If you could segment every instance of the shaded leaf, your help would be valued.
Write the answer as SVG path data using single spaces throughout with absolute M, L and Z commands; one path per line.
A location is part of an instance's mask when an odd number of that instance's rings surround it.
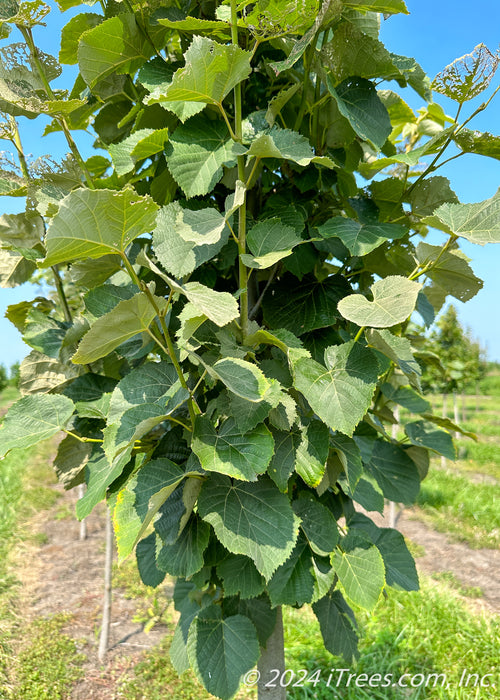
M 335 656 L 342 656 L 348 665 L 358 657 L 358 636 L 356 632 L 356 624 L 354 615 L 339 590 L 333 590 L 312 605 L 313 610 L 319 622 L 325 648 Z
M 252 622 L 244 615 L 235 615 L 223 618 L 220 606 L 213 604 L 201 611 L 190 626 L 187 647 L 189 660 L 196 674 L 207 690 L 218 697 L 229 700 L 238 690 L 242 675 L 256 664 L 260 653 L 256 630 Z
M 367 254 L 388 240 L 402 238 L 407 232 L 406 227 L 396 224 L 364 224 L 354 220 L 338 216 L 330 219 L 316 229 L 326 239 L 333 238 L 339 238 L 352 254 L 358 256 L 362 256 Z
M 157 314 L 145 292 L 140 292 L 132 298 L 119 302 L 113 310 L 97 319 L 83 338 L 76 353 L 72 359 L 73 363 L 80 364 L 88 364 L 108 354 L 122 343 L 140 333 L 147 331 Z M 166 299 L 159 297 L 154 297 L 157 307 L 160 311 L 166 307 Z
M 276 569 L 288 558 L 294 546 L 298 532 L 298 520 L 294 514 L 287 496 L 281 493 L 268 478 L 262 478 L 256 483 L 250 484 L 214 474 L 203 484 L 198 501 L 198 511 L 202 518 L 213 526 L 216 536 L 229 551 L 235 554 L 242 554 L 251 558 L 260 572 L 268 581 Z
M 335 87 L 328 75 L 326 81 L 329 91 L 336 101 L 339 111 L 348 121 L 358 136 L 378 150 L 382 148 L 392 130 L 390 118 L 386 108 L 378 96 L 375 88 L 371 82 L 363 78 L 348 78 Z
M 432 424 L 422 420 L 412 422 L 405 424 L 405 432 L 412 444 L 430 449 L 440 454 L 453 461 L 456 459 L 456 453 L 451 435 L 446 431 L 434 428 Z

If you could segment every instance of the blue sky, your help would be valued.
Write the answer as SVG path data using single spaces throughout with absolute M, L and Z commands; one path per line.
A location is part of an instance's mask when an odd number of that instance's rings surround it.
M 475 0 L 474 4 L 464 0 L 405 0 L 411 15 L 394 16 L 382 23 L 381 39 L 391 51 L 416 58 L 431 78 L 445 66 L 458 57 L 470 52 L 478 43 L 483 42 L 493 51 L 499 48 L 500 36 L 500 2 L 496 0 Z M 465 241 L 461 247 L 469 257 L 475 274 L 484 280 L 484 287 L 475 298 L 465 304 L 454 302 L 461 321 L 487 349 L 489 359 L 500 361 L 500 325 L 497 321 L 497 308 L 500 301 L 500 245 L 475 246 Z M 500 161 L 467 154 L 437 172 L 449 178 L 461 202 L 481 201 L 492 196 L 500 186 Z M 8 305 L 37 295 L 36 287 L 28 290 L 26 286 L 10 290 L 0 289 L 0 362 L 8 366 L 26 355 L 29 350 L 13 326 L 3 316 Z M 40 123 L 20 119 L 25 151 L 36 157 L 45 154 L 59 156 L 68 150 L 58 133 L 41 139 Z M 80 10 L 76 8 L 59 17 L 57 11 L 48 17 L 48 27 L 35 29 L 38 46 L 48 52 L 54 52 L 54 36 L 65 23 Z M 471 128 L 498 133 L 500 121 L 500 92 L 485 112 L 481 114 L 470 124 Z M 491 93 L 500 80 L 500 68 L 488 91 L 465 106 L 461 116 L 468 116 Z M 21 211 L 22 205 L 19 200 L 1 198 L 0 213 Z M 78 131 L 76 137 L 82 151 L 89 153 L 93 138 Z M 456 113 L 456 105 L 445 98 L 436 94 L 435 98 L 451 116 Z M 55 85 L 62 87 L 76 75 L 73 67 L 65 67 L 63 75 Z M 413 108 L 423 106 L 419 97 L 409 93 L 404 95 Z M 0 142 L 0 149 L 6 148 L 8 142 Z M 19 41 L 13 34 L 10 41 Z

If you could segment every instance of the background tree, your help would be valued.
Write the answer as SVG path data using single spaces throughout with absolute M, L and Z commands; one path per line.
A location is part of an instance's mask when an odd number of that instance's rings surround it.
M 54 464 L 68 486 L 85 480 L 88 489 L 76 506 L 81 519 L 104 498 L 112 515 L 120 560 L 135 551 L 143 582 L 157 587 L 167 574 L 176 577 L 174 602 L 181 615 L 170 652 L 179 673 L 191 665 L 209 692 L 226 699 L 236 693 L 242 676 L 258 662 L 261 697 L 283 697 L 285 690 L 281 605 L 313 605 L 327 649 L 349 661 L 357 656 L 357 632 L 352 605 L 371 610 L 387 587 L 418 588 L 415 565 L 401 534 L 378 527 L 354 505 L 381 512 L 385 499 L 413 504 L 433 453 L 455 456 L 450 432 L 459 428 L 430 414 L 428 402 L 421 396 L 421 369 L 411 345 L 407 322 L 415 309 L 430 323 L 448 294 L 466 301 L 482 286 L 457 246 L 461 237 L 476 243 L 499 242 L 498 195 L 479 204 L 460 204 L 447 179 L 435 174 L 450 143 L 467 152 L 498 157 L 499 137 L 467 130 L 467 124 L 486 104 L 459 122 L 464 105 L 491 83 L 499 58 L 482 45 L 444 70 L 431 87 L 458 103 L 452 118 L 433 101 L 430 81 L 415 60 L 390 53 L 378 39 L 381 15 L 407 11 L 403 0 L 317 0 L 244 3 L 188 2 L 180 8 L 165 2 L 102 2 L 103 12 L 81 12 L 64 26 L 59 61 L 78 65 L 79 73 L 71 92 L 53 89 L 61 63 L 37 49 L 33 31 L 48 13 L 44 4 L 10 1 L 2 7 L 3 31 L 19 38 L 0 52 L 0 105 L 6 113 L 1 135 L 15 147 L 16 165 L 6 163 L 0 182 L 2 193 L 27 197 L 27 213 L 1 217 L 0 281 L 7 287 L 29 280 L 37 265 L 51 271 L 59 300 L 37 299 L 9 307 L 9 316 L 34 350 L 21 365 L 21 398 L 9 411 L 0 434 L 0 456 L 65 430 Z M 60 131 L 71 153 L 62 163 L 28 161 L 15 118 L 50 116 L 48 131 Z M 84 159 L 71 131 L 92 127 L 103 153 Z M 413 412 L 402 439 L 388 435 L 395 403 Z M 410 86 L 426 104 L 417 114 L 392 88 Z M 445 234 L 441 246 L 424 241 L 430 225 Z M 82 4 L 76 0 L 58 0 L 61 9 Z

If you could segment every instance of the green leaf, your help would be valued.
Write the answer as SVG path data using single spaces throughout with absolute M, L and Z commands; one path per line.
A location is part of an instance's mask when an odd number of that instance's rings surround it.
M 400 590 L 411 591 L 419 590 L 419 581 L 414 560 L 407 547 L 403 535 L 396 530 L 383 528 L 379 530 L 379 534 L 374 543 L 382 555 L 384 561 L 386 573 L 386 584 Z
M 416 465 L 401 447 L 379 439 L 375 441 L 370 461 L 365 463 L 365 467 L 375 478 L 385 497 L 390 500 L 408 505 L 415 503 L 420 487 L 420 477 Z
M 334 238 L 339 238 L 352 254 L 356 256 L 364 256 L 388 240 L 402 238 L 407 232 L 406 227 L 396 224 L 364 224 L 352 219 L 348 219 L 338 216 L 330 219 L 316 229 L 325 239 Z
M 249 484 L 245 482 L 233 481 L 228 477 L 220 475 L 212 475 L 203 485 L 198 502 L 198 511 L 201 517 L 213 526 L 216 536 L 229 551 L 235 554 L 242 554 L 251 558 L 262 575 L 268 580 L 276 569 L 289 557 L 297 538 L 299 521 L 294 514 L 287 496 L 281 493 L 268 478 L 261 478 L 257 483 Z
M 277 75 L 283 71 L 292 68 L 295 63 L 299 60 L 304 53 L 307 47 L 311 44 L 326 18 L 330 21 L 339 18 L 342 10 L 342 4 L 333 0 L 329 2 L 324 2 L 316 15 L 315 21 L 299 40 L 292 43 L 290 51 L 286 59 L 279 61 L 272 62 L 268 65 L 274 70 Z M 298 6 L 294 5 L 294 9 Z
M 237 302 L 233 295 L 228 292 L 218 292 L 203 285 L 198 282 L 188 282 L 182 285 L 178 285 L 178 289 L 183 293 L 196 309 L 221 328 L 239 316 L 239 310 Z
M 409 195 L 408 200 L 412 207 L 412 211 L 419 216 L 431 215 L 437 207 L 446 202 L 459 203 L 458 198 L 453 190 L 451 190 L 450 184 L 447 178 L 439 176 L 426 178 L 417 184 L 411 191 Z
M 361 294 L 353 294 L 343 298 L 338 305 L 338 309 L 342 316 L 360 326 L 364 326 L 380 328 L 390 327 L 403 322 L 409 317 L 416 305 L 417 297 L 422 285 L 400 276 L 390 276 L 374 283 L 371 287 L 373 302 L 369 300 Z
M 283 224 L 279 218 L 273 218 L 257 223 L 249 232 L 247 238 L 247 243 L 252 255 L 242 254 L 241 259 L 247 267 L 254 267 L 259 269 L 263 269 L 272 266 L 281 259 L 291 254 L 294 247 L 304 241 L 295 233 L 295 228 Z
M 179 20 L 173 20 L 162 18 L 158 18 L 158 23 L 163 26 L 182 32 L 193 32 L 197 34 L 208 34 L 222 38 L 229 38 L 231 31 L 230 24 L 224 21 L 200 19 L 195 17 L 187 16 L 183 19 Z
M 295 470 L 308 486 L 315 488 L 319 485 L 324 474 L 329 450 L 329 431 L 327 426 L 319 420 L 312 420 L 309 424 L 302 429 L 302 438 L 296 452 L 296 459 Z
M 252 429 L 259 423 L 263 422 L 272 410 L 284 401 L 288 404 L 288 399 L 293 402 L 292 399 L 282 392 L 280 385 L 276 380 L 273 379 L 268 382 L 268 388 L 263 395 L 261 401 L 250 401 L 242 398 L 236 394 L 231 395 L 231 406 L 232 414 L 240 430 L 244 433 Z M 287 424 L 286 429 L 292 427 Z
M 156 312 L 145 292 L 140 292 L 130 299 L 119 302 L 112 311 L 99 318 L 91 327 L 82 340 L 75 355 L 71 358 L 74 364 L 89 364 L 102 357 L 107 355 L 125 341 L 142 332 L 146 332 L 156 316 Z M 154 299 L 159 310 L 163 310 L 168 302 L 164 298 L 155 296 Z
M 478 436 L 474 432 L 465 430 L 464 428 L 456 424 L 452 421 L 450 419 L 439 416 L 432 414 L 424 414 L 422 417 L 428 422 L 433 423 L 445 429 L 450 432 L 459 433 L 476 441 L 478 441 Z
M 77 63 L 77 53 L 79 41 L 83 33 L 99 25 L 103 20 L 103 16 L 93 13 L 81 13 L 72 18 L 63 28 L 61 32 L 61 46 L 59 54 L 59 59 L 60 63 L 73 65 Z
M 293 501 L 292 506 L 295 513 L 301 520 L 301 528 L 308 541 L 309 545 L 314 552 L 321 556 L 329 556 L 338 543 L 339 537 L 336 520 L 328 508 L 312 498 L 307 498 L 303 497 Z
M 431 410 L 430 403 L 427 401 L 420 395 L 409 387 L 405 386 L 395 387 L 388 383 L 384 383 L 379 387 L 382 392 L 388 399 L 414 413 L 425 413 Z
M 341 345 L 329 347 L 325 352 L 326 367 L 309 358 L 301 358 L 294 365 L 294 385 L 302 393 L 317 415 L 332 429 L 351 435 L 370 405 L 378 377 L 378 363 L 372 352 L 353 340 Z
M 198 113 L 206 107 L 204 102 L 164 101 L 163 95 L 171 83 L 174 72 L 174 68 L 160 57 L 156 56 L 141 68 L 138 75 L 138 79 L 151 94 L 143 100 L 147 105 L 158 103 L 165 109 L 175 114 L 183 123 L 188 119 Z
M 208 418 L 201 416 L 196 421 L 193 435 L 192 446 L 193 452 L 199 457 L 202 467 L 206 470 L 226 474 L 231 477 L 248 481 L 257 481 L 257 476 L 265 471 L 271 459 L 274 449 L 274 444 L 272 436 L 268 429 L 262 424 L 244 434 L 240 432 L 233 417 L 226 419 L 217 431 Z
M 495 159 L 500 160 L 500 136 L 493 135 L 487 132 L 473 131 L 463 127 L 454 137 L 455 142 L 463 152 L 476 154 L 490 157 Z
M 86 475 L 87 489 L 84 495 L 77 501 L 76 508 L 76 516 L 81 520 L 88 516 L 96 505 L 105 498 L 107 489 L 121 474 L 130 459 L 130 455 L 126 454 L 120 455 L 111 465 L 103 451 L 100 449 L 94 451 L 86 466 Z
M 349 487 L 353 493 L 363 473 L 363 469 L 360 451 L 356 443 L 353 439 L 343 435 L 339 434 L 331 437 L 331 445 L 339 457 L 343 465 Z
M 224 580 L 224 596 L 240 595 L 244 599 L 254 598 L 263 592 L 265 585 L 265 581 L 256 568 L 252 560 L 241 555 L 228 555 L 217 567 L 217 574 Z
M 258 402 L 262 401 L 270 386 L 269 382 L 263 373 L 256 365 L 241 359 L 227 357 L 216 362 L 213 368 L 219 378 L 228 388 L 231 391 L 238 396 L 249 401 Z
M 191 119 L 188 124 L 179 126 L 172 135 L 166 148 L 166 154 L 169 170 L 188 198 L 209 193 L 221 178 L 223 165 L 230 167 L 236 164 L 237 147 L 229 137 L 227 127 L 223 121 L 217 120 L 210 120 L 202 114 Z
M 110 253 L 123 254 L 125 250 L 136 237 L 153 229 L 158 208 L 150 197 L 141 197 L 129 186 L 120 191 L 77 189 L 66 196 L 60 203 L 58 212 L 51 221 L 46 238 L 47 256 L 43 262 L 43 266 L 51 266 L 59 263 L 86 258 L 98 258 Z
M 416 255 L 420 265 L 431 265 L 426 275 L 447 292 L 464 303 L 474 297 L 483 287 L 483 281 L 476 277 L 468 263 L 468 259 L 460 249 L 450 249 L 443 251 L 442 246 L 434 246 L 421 241 L 417 247 Z
M 92 87 L 112 73 L 127 74 L 133 74 L 150 56 L 154 51 L 151 41 L 139 28 L 133 14 L 120 14 L 116 16 L 106 19 L 98 26 L 84 33 L 80 40 L 78 50 L 78 61 L 81 75 L 87 84 Z
M 319 622 L 325 648 L 335 656 L 342 656 L 348 665 L 358 657 L 358 636 L 356 632 L 356 621 L 353 613 L 338 590 L 333 590 L 311 606 Z
M 341 114 L 348 120 L 351 126 L 359 137 L 373 146 L 377 150 L 381 150 L 392 130 L 390 118 L 386 108 L 378 96 L 375 88 L 371 82 L 363 78 L 347 78 L 335 88 L 329 76 L 327 76 L 326 83 L 329 91 L 334 98 Z
M 116 173 L 119 175 L 123 175 L 133 170 L 137 162 L 143 160 L 163 151 L 168 138 L 168 128 L 154 130 L 152 129 L 141 129 L 133 133 L 129 137 L 118 143 L 110 144 L 109 148 L 109 152 L 112 158 Z
M 138 542 L 136 550 L 137 564 L 141 579 L 144 584 L 155 588 L 161 584 L 165 578 L 165 572 L 157 568 L 156 561 L 156 551 L 157 545 L 155 533 L 151 533 L 149 536 Z
M 198 472 L 187 471 L 178 465 L 165 458 L 160 458 L 149 461 L 134 474 L 122 490 L 118 494 L 113 515 L 119 559 L 123 559 L 129 555 L 165 501 L 185 478 L 198 474 Z
M 59 395 L 38 394 L 33 396 L 25 396 L 12 405 L 8 412 L 0 429 L 0 458 L 4 457 L 11 449 L 28 447 L 53 436 L 57 433 L 66 425 L 74 411 L 74 404 L 69 398 Z
M 486 89 L 490 83 L 498 67 L 500 60 L 497 53 L 493 53 L 481 42 L 474 49 L 471 53 L 458 58 L 442 70 L 434 79 L 432 87 L 436 92 L 445 95 L 461 104 L 474 98 Z
M 180 534 L 176 542 L 162 546 L 157 555 L 157 567 L 173 576 L 190 577 L 201 569 L 204 561 L 203 554 L 208 545 L 210 534 L 210 526 L 196 516 L 192 516 Z
M 421 221 L 426 224 L 467 239 L 471 242 L 483 245 L 487 243 L 500 243 L 500 188 L 493 197 L 478 203 L 468 204 L 459 204 L 447 203 L 442 205 L 434 212 L 433 216 L 427 217 Z
M 233 89 L 237 85 L 249 76 L 251 69 L 250 63 L 251 53 L 243 50 L 234 44 L 221 44 L 211 39 L 199 36 L 195 36 L 184 56 L 185 66 L 176 71 L 170 84 L 162 96 L 164 100 L 202 102 L 216 105 L 220 105 L 224 99 Z
M 108 424 L 117 423 L 126 411 L 136 406 L 156 403 L 163 408 L 167 407 L 170 398 L 174 396 L 180 386 L 179 378 L 173 364 L 169 362 L 148 362 L 128 373 L 115 387 L 112 394 L 108 419 Z
M 410 341 L 406 338 L 394 336 L 389 330 L 383 330 L 368 329 L 364 332 L 369 345 L 382 353 L 394 362 L 409 379 L 412 385 L 420 390 L 420 379 L 422 371 L 420 366 L 413 354 Z
M 67 435 L 59 444 L 53 464 L 59 482 L 63 484 L 65 489 L 70 489 L 79 484 L 84 483 L 85 479 L 85 466 L 92 452 L 92 445 L 89 443 L 83 443 L 71 435 Z
M 403 0 L 343 0 L 343 4 L 347 7 L 349 7 L 361 12 L 372 11 L 374 12 L 394 14 L 399 13 L 410 14 Z
M 422 420 L 405 424 L 405 432 L 412 444 L 418 446 L 427 448 L 453 461 L 456 459 L 456 453 L 451 435 L 446 431 L 434 428 L 431 424 Z
M 299 286 L 296 279 L 293 275 L 287 275 L 271 288 L 274 293 L 265 295 L 262 305 L 266 322 L 271 328 L 285 328 L 298 335 L 320 328 L 332 326 L 338 318 L 337 305 L 340 299 L 351 290 L 344 277 L 340 275 L 332 275 L 320 282 L 313 278 L 308 277 L 303 279 Z
M 299 606 L 311 602 L 314 594 L 314 585 L 315 581 L 312 569 L 312 556 L 306 539 L 301 534 L 296 545 L 288 559 L 276 570 L 267 586 L 272 605 L 276 606 L 281 604 Z
M 193 211 L 181 207 L 178 202 L 173 202 L 161 209 L 157 217 L 156 227 L 153 232 L 153 241 L 156 254 L 160 262 L 168 272 L 179 278 L 189 274 L 196 268 L 216 255 L 227 242 L 229 233 L 225 220 L 214 208 L 205 208 Z
M 159 517 L 155 518 L 154 527 L 159 536 L 164 544 L 171 544 L 175 543 L 185 527 L 193 510 L 201 488 L 201 479 L 194 477 L 188 477 L 176 487 L 174 491 L 162 505 L 158 512 Z
M 19 388 L 22 394 L 29 394 L 46 393 L 61 389 L 69 382 L 73 380 L 83 372 L 83 368 L 74 366 L 67 363 L 63 363 L 36 351 L 32 351 L 22 362 L 20 368 L 20 383 Z
M 131 299 L 137 291 L 136 285 L 132 283 L 119 287 L 110 283 L 106 283 L 87 292 L 84 297 L 84 301 L 88 316 L 94 317 L 92 320 L 96 319 L 113 310 L 120 301 L 127 299 Z
M 0 248 L 0 287 L 7 288 L 13 288 L 28 281 L 31 277 L 36 268 L 36 263 L 23 257 L 20 253 L 2 248 Z
M 191 624 L 187 644 L 188 654 L 191 665 L 199 679 L 210 693 L 224 700 L 229 700 L 238 690 L 242 675 L 256 664 L 260 654 L 259 643 L 254 625 L 248 618 L 242 615 L 235 615 L 223 618 L 220 606 L 213 604 L 201 611 Z
M 303 166 L 307 166 L 312 162 L 320 164 L 330 168 L 333 167 L 333 162 L 327 157 L 316 156 L 307 138 L 295 131 L 288 129 L 283 129 L 275 126 L 256 137 L 247 152 L 247 156 L 254 156 L 260 158 L 276 158 L 289 160 Z
M 297 427 L 289 431 L 273 430 L 272 432 L 275 445 L 275 452 L 267 471 L 269 475 L 281 492 L 286 492 L 288 487 L 288 480 L 295 468 L 297 448 L 302 438 L 302 433 Z
M 370 612 L 376 605 L 385 582 L 385 570 L 382 557 L 375 545 L 365 548 L 358 547 L 348 552 L 337 551 L 332 558 L 332 564 L 337 574 L 346 598 L 352 603 Z

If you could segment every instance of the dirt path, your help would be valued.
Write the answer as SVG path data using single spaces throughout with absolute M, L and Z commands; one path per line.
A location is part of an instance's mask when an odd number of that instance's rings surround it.
M 53 487 L 62 494 L 54 508 L 31 523 L 35 530 L 44 534 L 48 542 L 39 548 L 31 546 L 23 554 L 26 559 L 26 564 L 19 573 L 23 586 L 24 615 L 29 619 L 67 612 L 72 614 L 72 619 L 64 631 L 75 640 L 88 659 L 83 665 L 84 677 L 74 688 L 70 700 L 114 700 L 117 696 L 115 690 L 118 682 L 123 675 L 131 670 L 143 653 L 160 642 L 167 630 L 164 625 L 157 625 L 147 634 L 143 632 L 142 625 L 131 621 L 136 611 L 137 601 L 125 598 L 122 590 L 114 589 L 110 636 L 110 647 L 104 663 L 100 664 L 97 659 L 98 636 L 101 620 L 103 584 L 105 523 L 104 506 L 97 507 L 88 519 L 88 538 L 83 541 L 79 541 L 79 522 L 74 518 L 56 519 L 55 516 L 67 506 L 74 512 L 75 494 L 64 491 L 59 485 Z
M 479 606 L 493 613 L 500 614 L 500 551 L 489 549 L 472 549 L 462 543 L 453 542 L 445 535 L 434 530 L 415 518 L 412 509 L 404 510 L 398 521 L 398 528 L 405 537 L 424 548 L 425 554 L 416 559 L 417 567 L 420 572 L 427 574 L 438 572 L 452 572 L 455 576 L 464 586 L 479 587 L 483 592 L 483 597 L 474 600 L 474 606 Z M 371 517 L 379 526 L 388 527 L 388 519 L 372 512 Z

